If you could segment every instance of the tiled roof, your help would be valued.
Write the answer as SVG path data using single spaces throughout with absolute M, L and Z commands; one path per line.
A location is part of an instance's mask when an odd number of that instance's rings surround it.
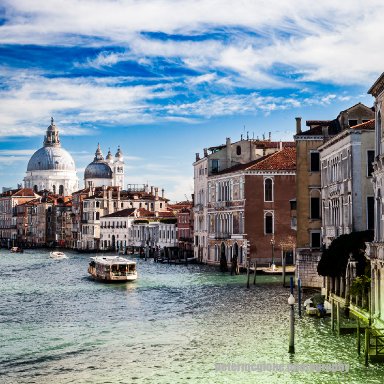
M 282 150 L 265 157 L 255 164 L 248 166 L 245 170 L 296 170 L 296 148 L 287 147 L 289 148 L 283 148 Z
M 128 217 L 133 215 L 136 209 L 137 208 L 128 208 L 126 209 L 125 209 L 103 216 L 103 218 L 114 217 Z
M 368 121 L 354 126 L 350 128 L 355 129 L 370 130 L 374 130 L 375 128 L 375 119 L 372 119 Z
M 29 188 L 22 188 L 20 189 L 16 189 L 5 192 L 0 195 L 3 197 L 9 196 L 18 197 L 31 197 L 35 196 L 33 189 Z

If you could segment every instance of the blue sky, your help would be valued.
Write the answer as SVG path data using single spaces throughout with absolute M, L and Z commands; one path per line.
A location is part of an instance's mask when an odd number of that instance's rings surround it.
M 192 166 L 196 152 L 202 152 L 203 148 L 224 143 L 227 136 L 237 141 L 244 132 L 256 138 L 272 132 L 272 139 L 293 139 L 296 115 L 307 119 L 330 119 L 336 117 L 339 112 L 360 101 L 371 106 L 374 100 L 365 93 L 383 70 L 384 55 L 381 49 L 384 33 L 381 16 L 384 10 L 384 4 L 377 0 L 366 2 L 354 0 L 344 1 L 274 0 L 244 0 L 240 2 L 211 0 L 189 1 L 177 0 L 115 1 L 79 0 L 2 0 L 0 4 L 0 186 L 14 186 L 23 179 L 29 157 L 42 145 L 43 136 L 52 115 L 61 131 L 62 145 L 73 154 L 82 181 L 84 168 L 93 158 L 98 141 L 105 155 L 109 147 L 114 154 L 119 144 L 124 152 L 126 165 L 126 183 L 147 183 L 165 188 L 167 197 L 179 201 L 190 195 L 193 187 Z

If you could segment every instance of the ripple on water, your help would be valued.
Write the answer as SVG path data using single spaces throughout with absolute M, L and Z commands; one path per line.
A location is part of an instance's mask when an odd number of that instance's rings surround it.
M 288 325 L 287 291 L 281 287 L 276 277 L 258 276 L 257 286 L 245 290 L 245 276 L 229 276 L 204 266 L 175 266 L 138 260 L 139 279 L 133 284 L 107 285 L 95 282 L 87 277 L 88 256 L 69 253 L 70 258 L 61 262 L 50 260 L 47 252 L 30 251 L 16 256 L 3 251 L 0 260 L 0 320 L 1 324 L 0 367 L 0 383 L 133 383 L 214 383 L 291 383 L 380 382 L 384 372 L 382 366 L 373 366 L 367 370 L 357 358 L 352 336 L 338 337 L 331 335 L 328 319 L 296 318 L 296 354 L 290 359 L 287 351 Z M 351 365 L 349 374 L 258 372 L 215 372 L 215 363 L 272 363 L 278 364 L 347 362 Z

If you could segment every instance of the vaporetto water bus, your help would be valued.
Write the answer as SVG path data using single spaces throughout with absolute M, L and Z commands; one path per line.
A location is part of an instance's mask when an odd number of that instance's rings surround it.
M 136 262 L 130 260 L 119 256 L 97 256 L 95 257 L 91 257 L 91 260 L 89 264 L 88 271 L 95 279 L 106 282 L 116 282 L 133 281 L 137 279 Z

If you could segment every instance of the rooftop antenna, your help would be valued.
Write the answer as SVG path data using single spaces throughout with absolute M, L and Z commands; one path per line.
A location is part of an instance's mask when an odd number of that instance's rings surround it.
M 262 138 L 263 136 L 263 141 L 265 141 L 265 134 L 263 132 Z

